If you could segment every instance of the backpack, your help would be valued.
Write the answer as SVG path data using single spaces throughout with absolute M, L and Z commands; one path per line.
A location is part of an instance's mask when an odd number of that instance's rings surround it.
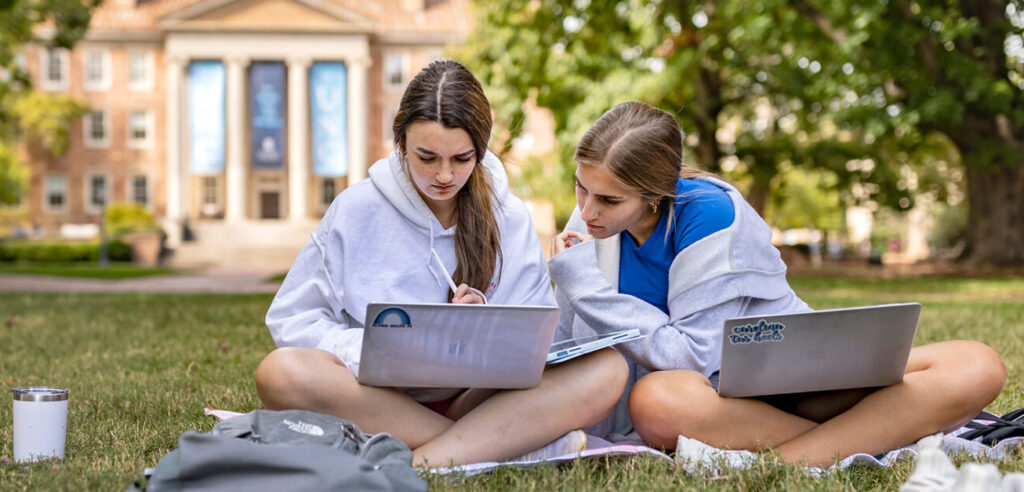
M 317 490 L 425 491 L 427 487 L 411 465 L 412 453 L 404 443 L 385 433 L 364 435 L 352 421 L 303 410 L 272 411 L 256 410 L 247 414 L 225 420 L 217 424 L 210 433 L 185 432 L 179 439 L 178 448 L 165 455 L 148 476 L 149 480 L 144 489 L 135 484 L 127 490 L 156 492 L 188 490 L 193 491 Z

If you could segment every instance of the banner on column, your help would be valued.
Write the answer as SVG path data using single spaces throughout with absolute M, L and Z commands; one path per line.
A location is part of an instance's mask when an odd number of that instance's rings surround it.
M 220 61 L 196 61 L 189 64 L 188 87 L 190 170 L 192 174 L 200 175 L 219 174 L 224 171 L 225 161 L 225 120 L 226 116 L 225 101 L 225 67 Z
M 348 134 L 347 71 L 345 65 L 339 62 L 317 62 L 311 67 L 310 80 L 310 93 L 312 138 L 313 170 L 315 175 L 321 177 L 336 177 L 348 175 Z
M 255 62 L 250 65 L 250 110 L 251 118 L 250 143 L 252 167 L 264 169 L 284 167 L 284 109 L 285 67 L 281 62 Z

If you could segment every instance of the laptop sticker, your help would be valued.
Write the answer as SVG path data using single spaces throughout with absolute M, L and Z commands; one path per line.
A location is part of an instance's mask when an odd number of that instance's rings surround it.
M 376 328 L 411 328 L 411 321 L 407 312 L 401 308 L 395 307 L 389 307 L 378 313 L 374 319 L 372 326 Z
M 741 325 L 733 327 L 728 337 L 730 344 L 736 345 L 741 344 L 776 342 L 784 340 L 783 330 L 785 329 L 785 325 L 781 323 L 768 323 L 764 320 L 761 320 L 755 324 Z

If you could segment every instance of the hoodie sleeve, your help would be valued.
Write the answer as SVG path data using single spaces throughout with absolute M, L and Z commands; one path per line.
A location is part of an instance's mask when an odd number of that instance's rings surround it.
M 357 375 L 362 341 L 363 329 L 349 327 L 343 305 L 343 293 L 340 285 L 333 281 L 332 272 L 340 273 L 343 263 L 340 253 L 327 254 L 322 229 L 328 229 L 333 215 L 329 211 L 321 225 L 298 255 L 269 309 L 265 320 L 274 341 L 278 347 L 300 347 L 321 349 L 334 354 Z
M 639 329 L 646 337 L 636 341 L 618 345 L 618 349 L 629 358 L 649 370 L 689 369 L 704 372 L 717 368 L 721 341 L 721 324 L 724 319 L 736 316 L 744 310 L 747 298 L 726 299 L 712 307 L 692 313 L 685 299 L 678 297 L 669 299 L 669 315 L 639 298 L 618 292 L 604 277 L 598 267 L 594 241 L 586 241 L 564 251 L 549 262 L 550 273 L 558 288 L 559 301 L 565 303 L 589 326 L 599 334 L 628 329 Z

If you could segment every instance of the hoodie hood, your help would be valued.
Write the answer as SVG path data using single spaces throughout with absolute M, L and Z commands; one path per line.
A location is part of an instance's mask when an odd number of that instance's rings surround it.
M 445 230 L 418 193 L 404 168 L 400 151 L 396 148 L 385 158 L 379 160 L 372 165 L 368 172 L 370 180 L 392 206 L 415 226 L 426 230 L 433 237 L 433 231 L 438 231 L 439 235 L 454 235 L 454 227 Z M 506 200 L 509 191 L 507 174 L 500 160 L 488 150 L 482 161 L 476 165 L 483 165 L 490 178 L 496 200 L 495 209 L 500 208 Z

